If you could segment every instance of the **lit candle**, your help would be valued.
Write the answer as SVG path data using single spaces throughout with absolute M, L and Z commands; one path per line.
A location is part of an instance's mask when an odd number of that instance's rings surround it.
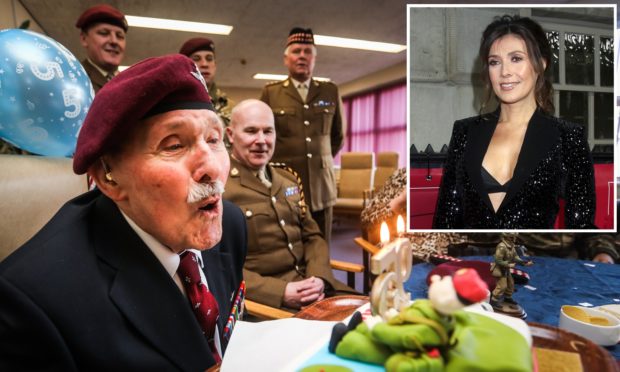
M 378 276 L 373 285 L 371 292 L 371 306 L 373 315 L 378 315 L 387 320 L 396 314 L 405 306 L 410 303 L 410 294 L 405 291 L 403 284 L 410 276 L 412 261 L 412 251 L 410 243 L 408 239 L 400 237 L 390 242 L 389 230 L 387 224 L 383 222 L 380 229 L 381 247 L 380 251 L 373 256 L 370 263 L 370 268 L 372 273 Z M 400 215 L 397 221 L 397 231 L 399 235 L 404 234 L 404 221 Z
M 405 231 L 405 227 L 404 220 L 402 216 L 403 215 L 398 215 L 397 220 L 397 235 L 399 238 L 403 237 Z
M 390 240 L 390 233 L 386 222 L 385 221 L 381 223 L 380 230 L 380 241 L 379 246 L 380 248 L 386 245 Z

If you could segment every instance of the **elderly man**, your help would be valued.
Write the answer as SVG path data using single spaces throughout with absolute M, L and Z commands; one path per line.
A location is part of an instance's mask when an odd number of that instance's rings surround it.
M 128 27 L 124 14 L 112 6 L 105 4 L 100 4 L 87 9 L 78 19 L 75 26 L 80 29 L 80 43 L 86 49 L 87 58 L 81 62 L 91 81 L 96 93 L 110 80 L 118 73 L 118 68 L 124 57 L 126 42 L 125 38 Z
M 220 117 L 224 122 L 225 126 L 229 126 L 231 110 L 235 103 L 228 99 L 225 93 L 216 86 L 215 78 L 217 67 L 214 42 L 211 39 L 200 37 L 190 39 L 183 44 L 179 52 L 180 53 L 189 57 L 195 62 L 207 84 L 208 89 L 216 111 Z
M 273 155 L 276 136 L 273 116 L 270 107 L 258 100 L 244 100 L 233 109 L 231 124 L 227 129 L 227 135 L 232 146 L 231 169 L 224 197 L 240 206 L 246 217 L 248 228 L 248 254 L 243 272 L 247 285 L 247 295 L 249 299 L 275 307 L 295 309 L 339 292 L 356 293 L 352 289 L 334 279 L 330 266 L 328 245 L 321 235 L 317 225 L 306 209 L 299 180 L 290 170 L 280 168 L 267 164 Z
M 284 62 L 289 72 L 289 78 L 284 81 L 265 85 L 260 99 L 268 104 L 273 110 L 278 138 L 273 161 L 285 162 L 300 174 L 304 190 L 313 218 L 319 226 L 327 242 L 330 242 L 332 225 L 332 210 L 337 198 L 336 186 L 333 165 L 333 158 L 344 145 L 345 122 L 342 113 L 342 105 L 337 86 L 330 82 L 321 82 L 311 79 L 317 53 L 311 29 L 294 28 L 290 33 L 284 55 Z
M 229 158 L 222 141 L 223 127 L 213 110 L 206 87 L 194 63 L 185 56 L 174 55 L 145 60 L 122 73 L 102 89 L 95 99 L 79 135 L 73 166 L 77 174 L 88 173 L 95 181 L 98 188 L 69 201 L 38 234 L 0 264 L 0 371 L 45 369 L 69 371 L 158 370 L 203 371 L 219 361 L 226 347 L 243 296 L 242 269 L 246 252 L 245 222 L 238 208 L 220 199 L 229 169 Z

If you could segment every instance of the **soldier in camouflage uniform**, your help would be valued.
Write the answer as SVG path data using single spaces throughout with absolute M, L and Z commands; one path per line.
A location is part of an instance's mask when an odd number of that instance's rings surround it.
M 223 120 L 225 127 L 229 126 L 230 120 L 231 110 L 234 104 L 221 89 L 218 88 L 215 82 L 215 77 L 217 68 L 214 44 L 211 39 L 201 37 L 190 39 L 184 43 L 179 52 L 191 58 L 197 65 L 205 81 L 215 109 L 219 117 Z
M 490 267 L 493 276 L 497 279 L 497 283 L 492 295 L 492 300 L 498 301 L 503 297 L 505 302 L 513 303 L 512 295 L 514 291 L 514 282 L 510 273 L 510 269 L 515 267 L 516 263 L 523 264 L 528 264 L 529 261 L 522 260 L 518 255 L 516 249 L 516 234 L 504 233 L 503 232 L 501 242 L 497 245 L 494 260 Z

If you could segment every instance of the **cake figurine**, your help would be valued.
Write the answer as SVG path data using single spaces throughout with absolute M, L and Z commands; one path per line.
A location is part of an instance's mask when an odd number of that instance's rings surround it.
M 519 256 L 516 249 L 516 233 L 502 233 L 501 240 L 497 246 L 494 256 L 494 261 L 490 267 L 492 275 L 496 278 L 496 285 L 492 293 L 490 304 L 496 312 L 524 319 L 527 315 L 523 308 L 514 300 L 512 296 L 514 292 L 514 280 L 510 271 L 517 264 L 521 264 L 527 266 L 531 266 L 534 262 L 522 260 Z
M 473 269 L 461 269 L 455 273 L 454 277 L 446 276 L 442 278 L 433 276 L 429 289 L 429 299 L 419 299 L 403 309 L 396 315 L 386 321 L 376 315 L 363 322 L 360 313 L 354 314 L 348 325 L 340 323 L 334 327 L 328 350 L 341 357 L 385 366 L 386 370 L 436 371 L 443 370 L 444 362 L 443 354 L 448 347 L 455 325 L 454 313 L 468 305 L 484 300 L 488 294 L 487 286 Z

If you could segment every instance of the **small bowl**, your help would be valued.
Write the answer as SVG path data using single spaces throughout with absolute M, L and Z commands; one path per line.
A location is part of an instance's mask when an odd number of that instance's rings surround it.
M 604 312 L 592 308 L 577 306 L 572 306 L 564 305 L 561 309 L 559 320 L 559 327 L 584 337 L 599 345 L 606 346 L 611 346 L 617 344 L 620 340 L 620 320 Z M 599 321 L 605 318 L 610 325 L 599 325 L 577 319 L 574 316 L 575 312 L 579 313 L 581 311 L 588 315 L 587 316 Z

